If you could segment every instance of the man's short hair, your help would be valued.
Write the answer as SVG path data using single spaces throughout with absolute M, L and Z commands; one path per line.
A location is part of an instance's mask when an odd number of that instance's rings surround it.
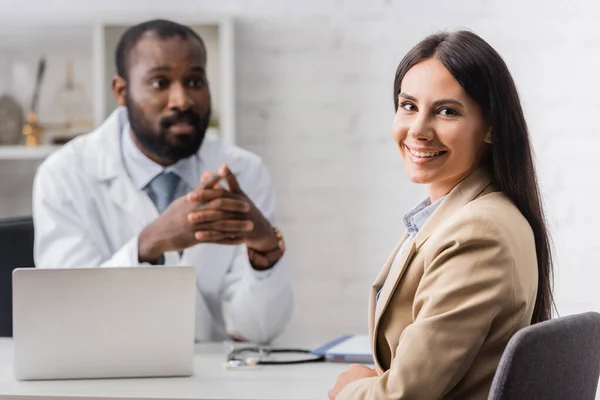
M 143 35 L 149 32 L 156 34 L 160 38 L 164 39 L 176 36 L 186 39 L 192 38 L 198 40 L 204 50 L 206 58 L 206 48 L 202 39 L 197 33 L 188 27 L 169 20 L 155 19 L 135 25 L 127 29 L 121 37 L 116 47 L 115 56 L 116 71 L 118 75 L 124 79 L 128 79 L 128 63 L 131 52 Z

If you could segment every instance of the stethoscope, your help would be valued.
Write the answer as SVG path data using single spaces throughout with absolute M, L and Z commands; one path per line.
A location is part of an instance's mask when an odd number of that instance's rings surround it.
M 289 348 L 280 348 L 274 349 L 258 347 L 242 347 L 233 349 L 228 353 L 224 368 L 227 370 L 238 367 L 243 366 L 270 365 L 288 365 L 308 363 L 323 362 L 325 361 L 325 356 L 321 355 L 313 355 L 310 350 Z M 310 355 L 312 357 L 289 360 L 267 360 L 266 358 L 272 354 L 287 354 Z M 243 357 L 243 353 L 256 353 L 256 356 Z

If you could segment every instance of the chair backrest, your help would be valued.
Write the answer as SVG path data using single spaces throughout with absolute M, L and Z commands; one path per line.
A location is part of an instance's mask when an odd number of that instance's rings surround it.
M 0 337 L 5 336 L 12 337 L 12 272 L 15 268 L 22 267 L 34 267 L 33 247 L 34 245 L 34 231 L 33 222 L 31 217 L 20 217 L 0 220 Z
M 562 400 L 568 399 L 587 400 L 594 400 L 600 375 L 600 314 L 595 312 L 567 316 L 536 324 L 520 330 L 510 340 L 504 352 L 493 380 L 489 400 L 527 399 Z

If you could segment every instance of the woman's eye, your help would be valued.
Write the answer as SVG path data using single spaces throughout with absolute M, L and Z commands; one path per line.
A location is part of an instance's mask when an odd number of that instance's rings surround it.
M 444 107 L 446 108 L 441 108 L 438 113 L 443 116 L 453 116 L 457 115 L 457 112 L 454 110 L 450 108 L 448 108 Z
M 416 108 L 413 103 L 407 102 L 403 102 L 401 105 L 402 108 L 408 111 L 415 111 L 416 109 Z

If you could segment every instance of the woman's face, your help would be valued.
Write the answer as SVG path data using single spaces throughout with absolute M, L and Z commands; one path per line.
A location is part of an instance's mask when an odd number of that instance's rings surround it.
M 415 65 L 407 72 L 402 81 L 398 102 L 399 106 L 394 118 L 392 130 L 393 136 L 399 147 L 409 179 L 416 183 L 427 184 L 431 201 L 435 201 L 445 195 L 459 182 L 478 166 L 492 138 L 491 129 L 485 122 L 482 111 L 477 103 L 469 97 L 462 87 L 440 61 L 435 58 L 431 58 Z

